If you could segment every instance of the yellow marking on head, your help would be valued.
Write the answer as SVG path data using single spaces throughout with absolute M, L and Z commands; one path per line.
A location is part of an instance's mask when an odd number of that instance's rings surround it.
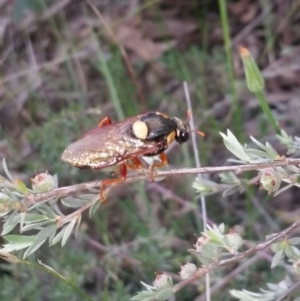
M 176 131 L 171 132 L 168 136 L 167 139 L 168 148 L 174 140 L 176 135 Z
M 168 119 L 169 119 L 171 118 L 167 115 L 161 112 L 154 112 L 158 115 L 160 115 Z
M 133 133 L 137 139 L 145 140 L 147 138 L 148 132 L 148 128 L 145 122 L 138 120 L 133 123 L 132 128 Z

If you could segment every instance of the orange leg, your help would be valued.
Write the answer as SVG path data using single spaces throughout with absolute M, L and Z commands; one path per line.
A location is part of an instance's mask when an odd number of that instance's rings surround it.
M 154 173 L 155 173 L 154 169 L 163 167 L 167 165 L 168 164 L 168 160 L 166 155 L 165 153 L 161 153 L 159 154 L 161 162 L 154 162 L 152 166 L 151 165 L 150 173 L 151 181 L 154 181 Z
M 104 117 L 106 118 L 103 118 L 100 122 L 97 127 L 98 127 L 106 126 L 112 124 L 112 122 L 110 118 L 108 117 Z
M 114 179 L 108 179 L 103 181 L 100 190 L 100 198 L 103 200 L 100 202 L 104 203 L 107 201 L 105 197 L 104 196 L 104 192 L 106 187 L 110 185 L 119 183 L 123 182 L 126 178 L 127 174 L 127 169 L 126 164 L 121 164 L 119 167 L 120 178 Z
M 135 170 L 140 169 L 143 167 L 143 166 L 141 162 L 138 158 L 133 158 L 132 160 L 131 158 L 131 163 L 127 162 L 120 165 L 119 167 L 119 171 L 120 177 L 116 179 L 108 179 L 103 181 L 100 190 L 100 196 L 102 200 L 102 203 L 105 203 L 107 201 L 105 197 L 104 196 L 104 192 L 106 187 L 113 184 L 117 184 L 122 182 L 125 181 L 127 174 L 127 168 Z M 161 162 L 158 162 L 158 164 L 161 164 Z
M 128 160 L 125 164 L 128 170 L 129 169 L 135 170 L 142 169 L 143 167 L 143 165 L 141 161 L 137 158 L 134 158 L 130 160 L 131 162 L 131 164 Z M 116 175 L 118 171 L 114 171 L 112 174 L 112 176 Z
M 141 161 L 139 161 L 141 160 L 137 158 L 133 158 L 132 160 L 131 158 L 131 163 L 127 162 L 126 163 L 127 168 L 131 169 L 136 170 L 143 168 L 143 165 Z

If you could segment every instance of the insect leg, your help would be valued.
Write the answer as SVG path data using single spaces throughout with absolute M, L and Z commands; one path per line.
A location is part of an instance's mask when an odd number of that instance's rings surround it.
M 154 162 L 151 167 L 150 172 L 151 181 L 154 181 L 155 177 L 154 179 L 154 173 L 155 173 L 154 169 L 163 167 L 167 165 L 168 164 L 168 160 L 166 154 L 162 152 L 162 153 L 159 154 L 161 162 Z
M 126 164 L 121 164 L 119 167 L 120 178 L 114 179 L 108 179 L 103 181 L 100 190 L 100 198 L 103 200 L 100 202 L 104 203 L 107 201 L 104 195 L 105 187 L 109 186 L 110 185 L 119 183 L 123 182 L 126 178 L 127 174 L 127 169 Z
M 112 124 L 112 122 L 110 118 L 108 117 L 106 117 L 102 119 L 98 125 L 98 127 L 106 126 Z
M 126 164 L 127 168 L 131 169 L 136 170 L 143 168 L 143 165 L 141 161 L 139 160 L 141 159 L 135 158 L 134 158 L 130 160 L 132 162 L 128 163 L 130 162 L 126 162 Z

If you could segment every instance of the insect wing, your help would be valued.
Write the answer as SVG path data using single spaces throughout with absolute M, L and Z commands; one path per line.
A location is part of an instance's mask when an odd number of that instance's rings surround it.
M 74 166 L 81 168 L 92 168 L 99 169 L 114 165 L 129 159 L 157 152 L 163 147 L 158 143 L 140 140 L 131 135 L 131 126 L 140 116 L 136 116 L 114 124 L 96 128 L 88 132 L 80 139 L 69 146 L 62 155 L 62 160 L 66 161 Z

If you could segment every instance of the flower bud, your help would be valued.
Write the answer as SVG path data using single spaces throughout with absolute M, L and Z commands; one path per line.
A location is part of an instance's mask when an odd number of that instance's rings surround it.
M 199 237 L 195 245 L 194 246 L 197 253 L 200 253 L 202 249 L 203 245 L 207 244 L 209 242 L 209 238 L 203 235 L 200 237 Z
M 230 253 L 235 254 L 239 248 L 243 243 L 243 239 L 242 238 L 239 234 L 234 232 L 231 230 L 230 229 L 229 233 L 224 236 L 224 240 L 227 249 Z
M 265 169 L 261 172 L 260 176 L 260 180 L 261 188 L 266 190 L 270 194 L 276 191 L 277 191 L 280 186 L 281 182 L 281 175 L 274 170 L 272 169 Z
M 184 280 L 195 274 L 197 271 L 197 266 L 195 264 L 187 262 L 185 265 L 181 266 L 181 270 L 179 274 L 180 274 L 182 280 Z
M 242 60 L 244 68 L 244 70 L 246 78 L 246 82 L 248 89 L 252 92 L 258 92 L 263 91 L 264 87 L 264 80 L 262 75 L 256 63 L 250 53 L 246 48 L 242 47 L 240 47 L 240 53 Z
M 164 273 L 162 274 L 157 274 L 156 277 L 155 281 L 153 283 L 154 288 L 158 290 L 165 289 L 163 288 L 168 288 L 173 286 L 172 279 L 168 274 Z
M 40 193 L 44 193 L 49 191 L 55 188 L 55 183 L 54 179 L 52 175 L 48 174 L 48 172 L 44 172 L 46 173 L 41 173 L 37 175 L 32 179 L 31 178 L 32 185 L 32 189 L 36 192 Z

